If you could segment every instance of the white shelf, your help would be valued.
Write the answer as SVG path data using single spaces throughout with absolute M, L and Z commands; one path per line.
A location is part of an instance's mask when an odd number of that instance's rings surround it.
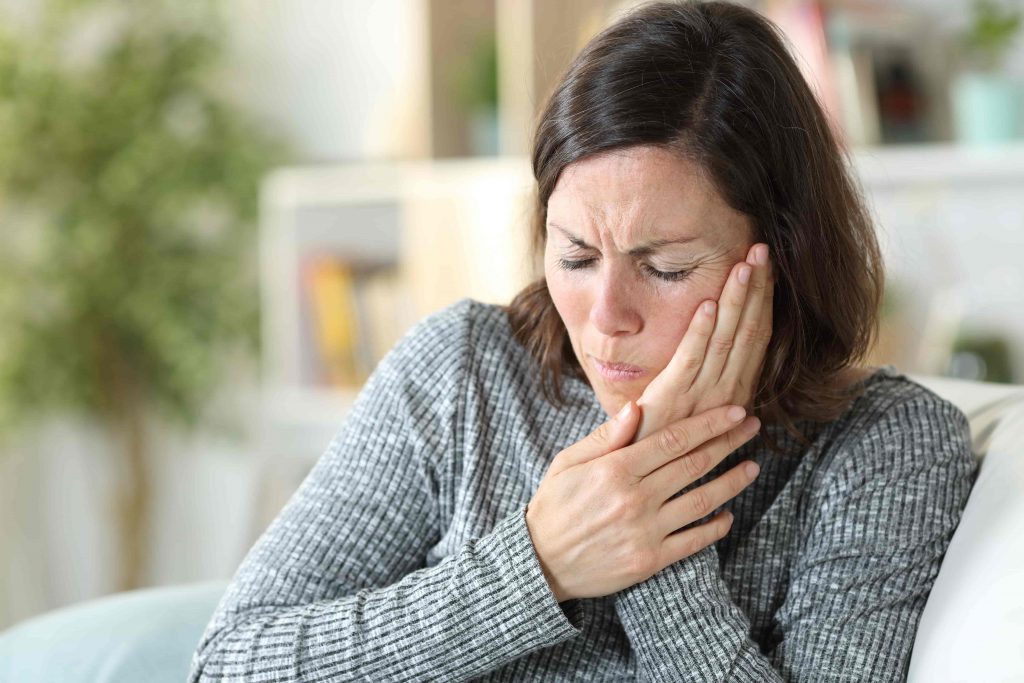
M 966 182 L 973 183 L 1003 182 L 1010 181 L 1024 182 L 1024 141 L 1016 141 L 1005 145 L 994 147 L 968 146 L 955 144 L 902 145 L 854 148 L 852 156 L 861 179 L 866 187 L 883 187 L 890 185 Z

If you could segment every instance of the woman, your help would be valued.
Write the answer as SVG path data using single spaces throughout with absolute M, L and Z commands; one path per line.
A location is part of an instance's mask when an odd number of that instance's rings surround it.
M 831 680 L 900 680 L 905 674 L 918 620 L 974 480 L 964 414 L 890 367 L 859 368 L 873 337 L 883 277 L 872 227 L 822 112 L 772 26 L 753 12 L 731 4 L 659 4 L 642 6 L 593 39 L 569 68 L 540 117 L 532 157 L 538 188 L 533 235 L 545 275 L 503 308 L 465 299 L 420 322 L 381 362 L 323 457 L 238 570 L 195 654 L 191 680 Z

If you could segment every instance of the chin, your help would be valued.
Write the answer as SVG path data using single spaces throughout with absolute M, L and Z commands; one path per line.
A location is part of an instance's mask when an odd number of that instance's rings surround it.
M 608 416 L 610 418 L 617 414 L 622 407 L 629 400 L 636 402 L 642 394 L 644 387 L 628 390 L 612 391 L 603 386 L 600 378 L 592 379 L 590 384 L 599 388 L 595 390 L 598 401 Z

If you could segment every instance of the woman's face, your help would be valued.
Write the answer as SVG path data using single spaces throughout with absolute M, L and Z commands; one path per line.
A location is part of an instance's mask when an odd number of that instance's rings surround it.
M 638 146 L 587 157 L 565 167 L 548 202 L 545 271 L 549 291 L 568 332 L 572 347 L 604 410 L 611 416 L 628 400 L 638 400 L 647 384 L 669 363 L 698 305 L 706 300 L 718 300 L 732 266 L 743 260 L 754 242 L 749 219 L 727 206 L 697 166 L 655 146 Z M 601 362 L 628 365 L 624 372 L 602 370 Z

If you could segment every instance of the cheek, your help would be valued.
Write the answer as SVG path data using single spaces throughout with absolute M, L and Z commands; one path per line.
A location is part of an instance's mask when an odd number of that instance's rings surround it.
M 652 365 L 662 368 L 668 364 L 701 305 L 708 300 L 717 301 L 724 287 L 727 273 L 704 271 L 689 281 L 684 286 L 666 291 L 653 306 L 649 306 L 645 316 L 646 340 L 645 346 L 650 350 L 650 361 Z
M 683 337 L 698 306 L 705 299 L 688 292 L 682 292 L 677 295 L 666 297 L 660 305 L 648 312 L 646 323 L 648 343 L 652 353 L 651 361 L 660 366 L 667 365 Z
M 588 315 L 588 297 L 587 292 L 580 282 L 574 282 L 554 267 L 548 266 L 545 273 L 548 290 L 555 307 L 567 328 L 571 337 L 575 338 L 580 325 L 585 321 Z

